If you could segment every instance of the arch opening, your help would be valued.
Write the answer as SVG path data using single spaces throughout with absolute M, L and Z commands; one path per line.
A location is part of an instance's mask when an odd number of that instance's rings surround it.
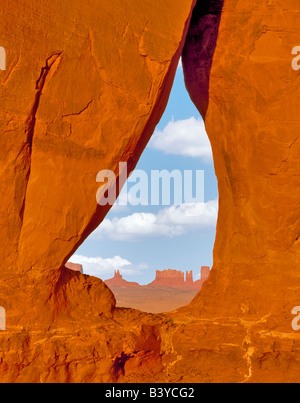
M 129 307 L 152 313 L 168 312 L 189 304 L 201 289 L 208 276 L 213 263 L 213 250 L 218 209 L 218 191 L 213 162 L 211 146 L 206 133 L 204 122 L 193 104 L 185 87 L 183 69 L 180 61 L 167 108 L 139 162 L 126 187 L 102 224 L 87 239 L 70 259 L 70 262 L 79 264 L 84 273 L 100 277 L 114 293 L 119 307 Z M 171 183 L 164 187 L 164 182 L 160 181 L 157 205 L 151 205 L 151 176 L 156 172 L 165 172 L 170 175 Z M 186 179 L 191 176 L 191 193 L 195 203 L 184 203 L 185 188 L 190 184 Z M 140 183 L 144 175 L 148 178 L 146 196 Z M 176 186 L 176 181 L 171 178 L 174 171 L 182 178 L 182 183 Z M 176 198 L 182 190 L 183 201 L 181 205 L 176 205 Z M 166 187 L 169 197 L 167 203 L 163 204 Z M 203 178 L 198 175 L 198 196 L 197 192 L 197 172 L 202 172 Z

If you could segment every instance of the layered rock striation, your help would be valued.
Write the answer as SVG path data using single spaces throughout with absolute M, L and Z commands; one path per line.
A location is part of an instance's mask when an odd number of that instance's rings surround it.
M 3 191 L 0 213 L 1 236 L 0 305 L 7 307 L 7 326 L 34 324 L 51 326 L 54 317 L 63 316 L 64 306 L 82 306 L 81 297 L 97 319 L 104 308 L 98 294 L 100 281 L 69 272 L 64 266 L 77 248 L 102 221 L 110 207 L 97 205 L 96 194 L 101 198 L 100 183 L 96 182 L 97 173 L 102 170 L 112 170 L 119 179 L 119 162 L 128 162 L 128 173 L 134 168 L 166 106 L 191 16 L 194 0 L 167 0 L 162 3 L 144 0 L 141 7 L 137 7 L 136 1 L 65 0 L 61 2 L 32 1 L 30 7 L 26 0 L 10 0 L 0 13 L 0 30 L 1 46 L 6 50 L 6 71 L 0 71 L 1 110 L 0 115 L 1 146 L 0 157 L 0 187 Z M 113 296 L 103 283 L 100 287 L 111 304 L 110 315 L 114 309 Z M 73 313 L 79 320 L 83 314 L 78 307 Z
M 300 219 L 299 212 L 299 74 L 292 66 L 292 51 L 299 43 L 300 8 L 296 0 L 271 0 L 264 2 L 249 0 L 198 0 L 190 21 L 195 0 L 142 1 L 138 8 L 136 1 L 65 0 L 58 2 L 11 0 L 2 7 L 0 14 L 0 44 L 6 51 L 6 70 L 0 70 L 1 111 L 0 186 L 3 195 L 0 210 L 1 243 L 0 304 L 6 311 L 6 331 L 0 331 L 0 380 L 7 382 L 297 382 L 300 365 L 300 336 L 291 327 L 293 307 L 299 306 Z M 128 161 L 130 171 L 134 168 L 165 108 L 183 46 L 183 65 L 187 87 L 192 99 L 204 118 L 213 149 L 215 168 L 219 184 L 220 209 L 212 273 L 190 306 L 168 315 L 148 315 L 132 310 L 118 309 L 113 294 L 102 281 L 67 269 L 65 265 L 76 249 L 101 222 L 110 208 L 98 206 L 95 197 L 100 185 L 96 180 L 97 171 L 110 168 L 119 179 L 118 163 Z
M 290 316 L 292 308 L 298 305 L 300 288 L 298 271 L 300 259 L 299 237 L 300 227 L 299 202 L 299 168 L 298 159 L 300 155 L 299 125 L 297 96 L 299 89 L 298 73 L 292 68 L 292 51 L 299 40 L 297 25 L 300 20 L 300 10 L 293 1 L 273 1 L 257 4 L 251 0 L 246 2 L 225 0 L 223 9 L 213 4 L 222 2 L 199 2 L 195 9 L 183 53 L 183 65 L 188 91 L 199 110 L 205 118 L 206 128 L 212 144 L 216 173 L 219 185 L 220 207 L 212 273 L 198 300 L 198 310 L 215 314 L 214 305 L 217 299 L 223 301 L 220 310 L 226 315 L 240 315 L 277 316 L 280 311 L 282 324 L 288 332 L 292 329 L 286 318 Z M 202 3 L 214 7 L 202 7 Z

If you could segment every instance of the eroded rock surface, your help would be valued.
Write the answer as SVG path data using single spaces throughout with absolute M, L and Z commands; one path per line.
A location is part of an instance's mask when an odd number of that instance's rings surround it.
M 184 43 L 195 0 L 167 0 L 163 2 L 125 0 L 93 1 L 69 0 L 48 2 L 42 1 L 10 0 L 0 10 L 0 41 L 6 53 L 6 70 L 0 71 L 1 110 L 0 115 L 1 144 L 0 151 L 0 185 L 2 197 L 0 212 L 1 240 L 0 305 L 6 308 L 7 332 L 0 332 L 0 378 L 2 382 L 29 382 L 116 381 L 125 376 L 130 377 L 130 368 L 137 379 L 148 379 L 163 370 L 159 324 L 163 327 L 166 320 L 129 311 L 116 310 L 116 301 L 110 290 L 101 280 L 67 269 L 64 265 L 77 248 L 104 218 L 109 209 L 97 205 L 96 194 L 101 184 L 96 182 L 97 172 L 108 168 L 119 176 L 119 162 L 128 162 L 128 172 L 134 168 L 165 108 Z
M 185 313 L 192 312 L 207 320 L 205 337 L 208 354 L 210 344 L 212 351 L 205 362 L 201 349 L 197 347 L 202 369 L 209 368 L 209 361 L 214 362 L 216 370 L 207 380 L 260 381 L 283 382 L 296 380 L 295 374 L 300 367 L 299 334 L 292 329 L 292 308 L 299 305 L 300 297 L 299 271 L 300 267 L 300 217 L 299 212 L 300 192 L 299 160 L 300 154 L 300 126 L 298 98 L 300 84 L 298 72 L 292 68 L 292 51 L 299 42 L 300 7 L 295 0 L 277 0 L 257 3 L 253 0 L 225 0 L 222 10 L 216 8 L 212 10 L 198 2 L 199 6 L 194 13 L 183 54 L 183 63 L 187 87 L 195 104 L 205 118 L 206 126 L 212 145 L 220 196 L 220 208 L 214 257 L 214 265 L 210 277 L 199 294 Z M 194 341 L 193 330 L 194 325 L 187 325 L 180 336 L 180 343 L 186 347 Z M 185 355 L 180 365 L 188 367 L 189 363 Z M 221 5 L 222 1 L 205 3 Z
M 145 0 L 138 6 L 134 0 L 85 1 L 81 0 L 40 1 L 10 0 L 0 12 L 0 40 L 7 53 L 6 70 L 0 72 L 1 107 L 0 116 L 1 143 L 0 160 L 0 186 L 3 195 L 0 212 L 1 236 L 0 305 L 7 307 L 7 325 L 35 323 L 51 324 L 60 307 L 61 299 L 68 299 L 69 287 L 74 288 L 71 305 L 76 302 L 76 288 L 87 290 L 86 301 L 97 317 L 102 310 L 100 301 L 91 305 L 89 294 L 100 281 L 64 273 L 64 265 L 76 249 L 104 218 L 109 208 L 97 205 L 96 194 L 101 184 L 95 182 L 97 173 L 102 170 L 113 170 L 119 177 L 119 162 L 128 162 L 128 173 L 134 168 L 165 108 L 187 31 L 194 0 L 153 2 Z
M 0 187 L 3 193 L 0 212 L 1 236 L 0 304 L 6 308 L 8 330 L 0 333 L 0 379 L 4 382 L 102 382 L 210 382 L 299 381 L 300 355 L 300 335 L 291 329 L 291 309 L 299 304 L 299 233 L 299 116 L 298 112 L 299 74 L 291 68 L 292 49 L 299 44 L 300 9 L 297 0 L 271 0 L 264 2 L 237 0 L 226 0 L 220 13 L 220 2 L 199 0 L 185 46 L 183 63 L 189 92 L 205 119 L 208 132 L 212 143 L 220 193 L 220 213 L 212 273 L 199 295 L 190 306 L 168 315 L 149 315 L 132 310 L 118 309 L 112 293 L 102 281 L 66 269 L 64 265 L 77 247 L 101 221 L 107 212 L 95 203 L 97 171 L 104 169 L 117 170 L 119 161 L 129 161 L 129 169 L 134 167 L 164 109 L 182 48 L 193 2 L 188 0 L 156 2 L 143 0 L 142 7 L 134 1 L 38 1 L 12 0 L 0 10 L 0 39 L 7 52 L 7 71 L 0 71 L 1 110 Z
M 225 0 L 223 11 L 215 15 L 214 22 L 219 24 L 218 33 L 211 41 L 213 56 L 208 78 L 198 73 L 198 58 L 203 56 L 201 49 L 211 48 L 207 43 L 207 36 L 210 32 L 212 13 L 205 17 L 201 13 L 201 7 L 195 11 L 183 54 L 183 63 L 188 90 L 199 109 L 204 115 L 207 129 L 212 145 L 220 196 L 220 207 L 217 236 L 214 254 L 214 269 L 199 299 L 199 309 L 209 312 L 217 298 L 222 302 L 221 310 L 227 315 L 271 315 L 283 309 L 282 314 L 289 316 L 293 307 L 299 305 L 300 291 L 299 275 L 300 263 L 299 167 L 300 145 L 299 131 L 300 123 L 297 98 L 299 91 L 299 74 L 292 69 L 292 50 L 299 41 L 298 26 L 300 19 L 300 9 L 294 0 L 265 2 L 258 4 L 251 0 L 246 2 Z M 207 109 L 203 112 L 203 98 L 206 93 L 208 97 Z

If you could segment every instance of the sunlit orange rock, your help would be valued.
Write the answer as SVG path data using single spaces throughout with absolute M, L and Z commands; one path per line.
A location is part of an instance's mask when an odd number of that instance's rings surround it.
M 135 0 L 121 2 L 116 0 L 100 1 L 67 0 L 50 4 L 44 0 L 31 2 L 31 7 L 26 0 L 10 0 L 3 8 L 0 19 L 0 45 L 6 50 L 7 62 L 5 71 L 0 71 L 1 108 L 0 115 L 1 145 L 0 172 L 0 187 L 3 195 L 0 212 L 1 238 L 0 304 L 7 307 L 7 320 L 9 325 L 48 322 L 56 316 L 60 299 L 68 296 L 64 265 L 76 249 L 104 218 L 109 208 L 97 205 L 96 194 L 101 184 L 96 182 L 97 172 L 108 168 L 119 176 L 119 161 L 128 161 L 128 172 L 134 168 L 165 108 L 187 31 L 194 0 L 167 0 L 162 3 L 144 1 L 138 8 Z M 79 288 L 97 287 L 99 281 L 78 277 Z M 99 304 L 91 304 L 97 318 L 102 308 Z M 44 315 L 44 305 L 49 315 Z
M 136 1 L 65 1 L 58 2 L 11 0 L 4 5 L 0 17 L 0 39 L 7 52 L 7 69 L 0 72 L 1 110 L 0 186 L 2 197 L 0 212 L 1 236 L 0 305 L 6 308 L 8 330 L 0 332 L 0 382 L 299 382 L 300 358 L 300 334 L 291 329 L 292 307 L 300 305 L 299 271 L 299 200 L 299 73 L 292 68 L 292 49 L 299 44 L 300 7 L 297 0 L 269 0 L 265 2 L 250 0 L 198 1 L 183 53 L 183 63 L 187 86 L 193 100 L 204 117 L 212 145 L 220 193 L 220 212 L 212 272 L 201 292 L 189 306 L 167 315 L 150 315 L 129 309 L 118 309 L 113 294 L 102 281 L 68 270 L 64 265 L 79 245 L 103 219 L 108 210 L 97 206 L 95 196 L 99 186 L 94 179 L 101 169 L 117 170 L 119 161 L 129 161 L 129 169 L 134 168 L 165 107 L 189 23 L 189 18 L 194 2 L 190 0 L 143 1 L 137 8 Z
M 300 156 L 300 128 L 298 99 L 300 87 L 299 72 L 292 68 L 292 51 L 299 43 L 300 6 L 295 0 L 283 0 L 262 2 L 225 0 L 222 11 L 222 1 L 197 2 L 183 54 L 183 65 L 187 87 L 193 100 L 205 119 L 206 126 L 212 145 L 220 196 L 220 209 L 214 257 L 214 266 L 208 280 L 188 310 L 200 318 L 214 321 L 205 334 L 206 351 L 213 351 L 206 361 L 200 340 L 194 354 L 199 356 L 199 369 L 216 367 L 205 380 L 238 381 L 268 381 L 275 382 L 296 381 L 295 375 L 300 369 L 300 355 L 299 334 L 292 329 L 292 308 L 299 305 L 300 297 L 299 271 L 300 267 L 300 216 L 299 212 L 300 190 L 299 164 Z M 197 325 L 188 325 L 178 338 L 179 354 L 194 342 L 193 333 Z M 190 364 L 188 358 L 183 354 L 180 372 Z M 199 338 L 202 333 L 199 326 Z
M 298 42 L 298 23 L 300 19 L 300 9 L 293 0 L 285 1 L 271 1 L 254 6 L 254 0 L 245 2 L 227 0 L 224 5 L 219 31 L 217 15 L 201 16 L 201 1 L 194 14 L 183 55 L 183 64 L 188 88 L 199 109 L 204 115 L 207 129 L 212 145 L 220 195 L 220 209 L 213 269 L 210 278 L 199 299 L 199 303 L 206 312 L 212 308 L 217 294 L 222 301 L 221 309 L 225 314 L 268 315 L 283 310 L 288 317 L 293 307 L 299 304 L 300 286 L 298 282 L 300 263 L 299 231 L 300 227 L 299 202 L 300 198 L 299 158 L 300 154 L 298 93 L 299 87 L 298 73 L 292 69 L 292 50 Z M 212 59 L 208 76 L 198 74 L 198 56 L 207 46 L 207 42 L 201 42 L 201 38 L 206 38 L 208 31 L 217 33 L 214 38 L 211 34 L 210 48 Z M 201 90 L 209 97 L 205 111 Z M 246 15 L 245 8 L 254 11 Z M 242 34 L 236 34 L 242 25 Z M 283 23 L 282 12 L 285 16 Z
M 0 332 L 0 380 L 9 382 L 20 381 L 38 382 L 107 381 L 118 380 L 123 374 L 122 365 L 133 355 L 135 363 L 147 361 L 156 369 L 162 370 L 160 343 L 156 337 L 161 319 L 153 318 L 154 325 L 146 314 L 116 312 L 114 295 L 101 280 L 68 270 L 65 265 L 76 249 L 101 222 L 110 208 L 97 205 L 96 194 L 101 184 L 96 182 L 97 172 L 108 168 L 119 176 L 119 162 L 128 162 L 128 172 L 133 169 L 160 119 L 166 105 L 184 43 L 195 0 L 142 1 L 137 5 L 136 0 L 121 2 L 117 0 L 102 1 L 66 0 L 60 2 L 9 0 L 2 8 L 0 19 L 0 45 L 6 51 L 6 70 L 0 70 L 0 90 L 1 100 L 0 123 L 1 138 L 0 157 L 0 186 L 2 198 L 0 210 L 1 243 L 0 294 L 0 305 L 6 308 L 7 332 Z M 139 371 L 140 376 L 149 372 L 146 368 Z M 154 351 L 144 358 L 151 345 Z

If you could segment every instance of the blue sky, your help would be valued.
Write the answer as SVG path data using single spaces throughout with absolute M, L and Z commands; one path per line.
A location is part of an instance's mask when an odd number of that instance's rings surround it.
M 168 105 L 152 139 L 143 154 L 138 164 L 137 169 L 146 171 L 150 177 L 151 169 L 164 170 L 204 170 L 205 182 L 204 204 L 197 206 L 197 217 L 187 217 L 187 208 L 183 206 L 139 206 L 113 207 L 103 223 L 85 242 L 71 259 L 75 263 L 81 263 L 86 274 L 97 276 L 105 280 L 113 276 L 114 269 L 119 269 L 124 278 L 144 284 L 154 281 L 155 271 L 171 268 L 184 271 L 193 270 L 195 279 L 199 278 L 201 266 L 205 265 L 212 266 L 212 257 L 216 225 L 218 192 L 210 146 L 204 129 L 203 122 L 197 110 L 191 101 L 185 88 L 182 67 L 179 66 Z

